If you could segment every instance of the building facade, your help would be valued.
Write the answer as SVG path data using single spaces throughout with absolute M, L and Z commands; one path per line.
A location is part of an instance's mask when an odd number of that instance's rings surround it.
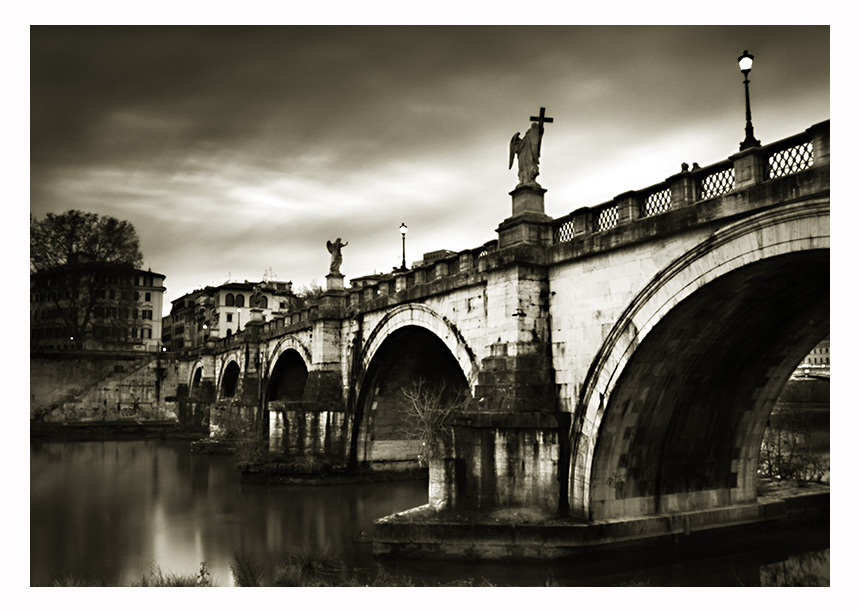
M 168 350 L 181 350 L 202 346 L 209 340 L 229 337 L 241 330 L 252 318 L 252 311 L 264 321 L 270 320 L 280 314 L 284 316 L 297 297 L 292 293 L 292 282 L 266 281 L 255 283 L 246 281 L 226 283 L 216 287 L 206 287 L 194 291 L 172 301 L 171 313 L 162 320 L 162 343 Z
M 92 262 L 77 262 L 31 274 L 31 311 L 30 316 L 31 350 L 77 350 L 154 352 L 161 349 L 161 317 L 165 275 L 124 265 Z
M 830 339 L 829 336 L 819 343 L 804 359 L 798 367 L 795 373 L 796 376 L 802 376 L 814 374 L 828 376 L 830 375 Z

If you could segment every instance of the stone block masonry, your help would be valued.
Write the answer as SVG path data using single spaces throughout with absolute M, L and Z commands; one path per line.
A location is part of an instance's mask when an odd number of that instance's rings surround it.
M 30 355 L 30 420 L 52 423 L 83 423 L 105 421 L 153 421 L 176 420 L 176 404 L 166 392 L 174 393 L 177 387 L 177 364 L 175 360 L 160 355 L 146 354 L 114 354 L 93 352 L 88 354 L 56 354 Z

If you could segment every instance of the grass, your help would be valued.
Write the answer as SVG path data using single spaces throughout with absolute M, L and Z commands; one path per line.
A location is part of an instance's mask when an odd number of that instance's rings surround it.
M 197 574 L 181 574 L 165 573 L 161 568 L 157 566 L 150 570 L 149 574 L 145 574 L 136 582 L 129 585 L 136 587 L 207 587 L 212 585 L 209 573 L 204 562 L 201 562 L 200 567 Z
M 314 549 L 305 546 L 291 549 L 284 561 L 275 568 L 273 579 L 269 582 L 265 579 L 263 568 L 252 555 L 235 553 L 231 568 L 236 586 L 309 587 L 395 587 L 436 586 L 415 583 L 412 577 L 390 575 L 382 566 L 377 566 L 373 572 L 365 573 L 349 570 L 340 559 L 333 555 L 326 549 Z M 489 587 L 495 585 L 483 578 L 466 578 L 437 586 L 460 587 Z

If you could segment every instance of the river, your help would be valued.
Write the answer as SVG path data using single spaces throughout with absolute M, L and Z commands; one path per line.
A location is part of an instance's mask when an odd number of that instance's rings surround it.
M 31 440 L 30 450 L 30 585 L 68 584 L 70 579 L 87 585 L 131 586 L 153 571 L 194 575 L 204 561 L 214 586 L 234 585 L 232 566 L 237 554 L 258 564 L 270 581 L 275 568 L 290 550 L 324 551 L 361 576 L 372 576 L 378 571 L 370 543 L 375 518 L 427 503 L 427 482 L 395 482 L 353 485 L 267 487 L 240 483 L 234 457 L 191 454 L 188 441 L 117 441 L 63 442 Z M 654 586 L 829 585 L 829 530 L 826 526 L 762 543 L 753 550 L 694 556 L 613 555 L 573 563 L 523 564 L 388 563 L 385 570 L 394 576 L 409 576 L 414 585 L 482 584 L 532 586 L 613 586 L 640 585 Z

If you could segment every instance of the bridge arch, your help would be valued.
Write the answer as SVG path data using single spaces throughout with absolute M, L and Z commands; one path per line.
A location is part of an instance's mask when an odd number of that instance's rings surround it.
M 267 375 L 266 402 L 301 402 L 304 398 L 304 391 L 312 361 L 312 355 L 307 346 L 295 337 L 288 336 L 281 339 L 269 353 L 267 368 Z M 286 405 L 282 403 L 281 408 Z
M 241 373 L 239 363 L 237 359 L 227 359 L 221 373 L 221 378 L 219 386 L 219 394 L 220 398 L 225 399 L 236 397 L 238 390 L 239 381 Z
M 289 403 L 303 402 L 309 369 L 307 359 L 295 348 L 286 348 L 280 351 L 271 366 L 266 392 L 266 404 L 273 402 L 282 403 L 282 407 Z
M 455 326 L 445 317 L 441 316 L 432 309 L 422 304 L 405 304 L 392 309 L 374 328 L 365 341 L 361 356 L 361 364 L 362 372 L 366 372 L 370 364 L 382 345 L 393 332 L 408 326 L 423 328 L 438 338 L 448 349 L 459 365 L 471 388 L 476 382 L 479 368 L 473 352 Z
M 759 448 L 769 414 L 784 384 L 805 354 L 829 333 L 829 200 L 818 200 L 763 212 L 716 231 L 710 238 L 660 271 L 627 307 L 606 338 L 585 379 L 574 418 L 570 490 L 571 513 L 594 520 L 707 508 L 755 500 Z
M 418 439 L 409 433 L 408 419 L 404 406 L 403 390 L 411 391 L 419 381 L 428 389 L 443 389 L 447 397 L 452 399 L 461 394 L 468 394 L 478 372 L 472 353 L 454 327 L 425 305 L 410 304 L 399 307 L 388 313 L 371 332 L 360 358 L 361 367 L 356 386 L 357 390 L 350 449 L 350 461 L 384 461 L 395 467 L 400 461 L 408 466 L 414 464 L 422 450 Z
M 267 375 L 271 378 L 272 374 L 281 355 L 288 351 L 293 351 L 299 355 L 304 362 L 307 369 L 309 369 L 312 362 L 312 355 L 310 349 L 302 342 L 298 339 L 292 336 L 286 336 L 278 341 L 268 354 L 267 367 L 268 368 Z
M 200 389 L 203 376 L 203 366 L 201 362 L 196 362 L 191 369 L 191 377 L 189 383 L 189 395 L 192 397 L 196 396 Z

